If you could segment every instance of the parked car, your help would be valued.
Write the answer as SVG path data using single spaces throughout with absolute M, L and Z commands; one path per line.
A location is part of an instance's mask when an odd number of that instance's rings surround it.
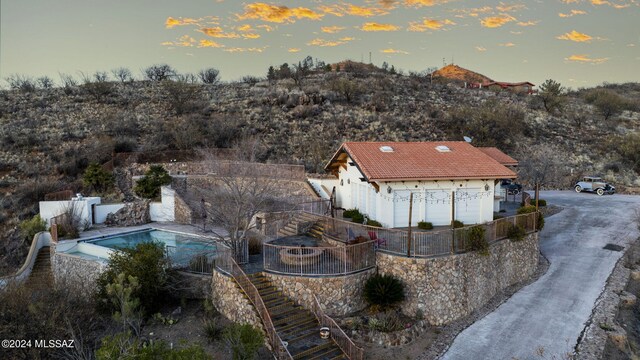
M 508 179 L 504 179 L 501 183 L 501 188 L 506 189 L 507 193 L 507 195 L 516 195 L 522 192 L 522 185 L 514 182 L 512 180 Z
M 589 176 L 584 176 L 574 187 L 575 191 L 579 193 L 583 191 L 594 192 L 601 196 L 605 194 L 615 194 L 615 187 L 603 180 L 602 178 Z

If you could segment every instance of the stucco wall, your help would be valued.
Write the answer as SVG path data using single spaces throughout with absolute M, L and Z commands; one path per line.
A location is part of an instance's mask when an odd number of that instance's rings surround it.
M 231 277 L 214 270 L 212 275 L 211 288 L 211 299 L 213 304 L 219 312 L 233 322 L 244 323 L 250 324 L 258 328 L 263 329 L 262 323 L 252 304 L 236 284 Z
M 365 281 L 372 275 L 376 273 L 374 268 L 369 270 L 345 276 L 335 277 L 309 277 L 289 276 L 264 272 L 266 277 L 267 276 L 277 288 L 281 290 L 287 296 L 306 308 L 311 309 L 313 305 L 313 295 L 315 294 L 326 313 L 330 315 L 345 315 L 363 309 L 366 305 L 362 294 Z
M 101 272 L 106 269 L 106 263 L 80 258 L 82 257 L 57 252 L 53 252 L 51 260 L 54 279 L 56 286 L 63 287 L 71 287 L 87 294 L 91 294 L 96 288 L 96 281 Z
M 95 216 L 96 224 L 101 224 L 105 222 L 108 214 L 117 212 L 126 205 L 123 203 L 116 204 L 109 204 L 99 205 L 95 207 Z
M 99 205 L 102 200 L 98 197 L 86 197 L 81 200 L 77 200 L 59 201 L 39 201 L 39 213 L 42 219 L 46 221 L 49 227 L 51 218 L 62 214 L 73 205 L 77 213 L 81 219 L 80 223 L 82 227 L 85 223 L 92 224 L 92 212 L 91 205 Z
M 512 242 L 507 239 L 491 245 L 489 256 L 483 256 L 473 252 L 458 255 L 421 259 L 394 256 L 380 252 L 377 253 L 377 263 L 380 274 L 390 274 L 400 279 L 404 283 L 407 298 L 401 305 L 402 311 L 408 315 L 415 316 L 419 310 L 430 323 L 436 325 L 443 325 L 465 316 L 484 305 L 501 290 L 518 282 L 528 279 L 537 269 L 539 250 L 537 233 L 527 235 L 522 242 Z

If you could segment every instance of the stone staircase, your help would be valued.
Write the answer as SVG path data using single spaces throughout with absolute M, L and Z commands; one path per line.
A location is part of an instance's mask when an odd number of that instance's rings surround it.
M 298 235 L 298 226 L 302 224 L 307 223 L 314 222 L 313 226 L 306 232 L 306 235 L 316 238 L 321 239 L 324 230 L 323 226 L 318 221 L 322 218 L 319 216 L 304 212 L 296 214 L 283 228 L 278 230 L 278 235 L 282 237 Z
M 288 349 L 294 359 L 311 360 L 323 360 L 348 359 L 342 351 L 332 339 L 320 339 L 319 332 L 321 326 L 314 314 L 298 305 L 280 291 L 261 273 L 256 273 L 247 276 L 257 289 L 267 308 L 277 333 L 283 341 L 288 342 Z
M 36 258 L 33 268 L 29 277 L 25 283 L 26 286 L 34 290 L 49 288 L 53 286 L 53 275 L 51 270 L 50 247 L 46 246 L 40 249 Z

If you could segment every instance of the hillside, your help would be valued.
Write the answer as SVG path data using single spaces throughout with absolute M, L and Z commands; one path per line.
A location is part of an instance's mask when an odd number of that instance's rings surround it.
M 471 83 L 485 83 L 492 82 L 493 80 L 483 75 L 470 70 L 466 69 L 454 64 L 449 64 L 438 70 L 432 73 L 433 78 L 443 82 L 451 81 L 455 81 Z
M 640 152 L 640 84 L 609 85 L 596 89 L 583 89 L 567 94 L 560 109 L 547 113 L 539 96 L 527 96 L 432 83 L 428 77 L 413 75 L 407 76 L 381 71 L 367 72 L 365 67 L 353 72 L 310 71 L 296 77 L 278 76 L 270 81 L 248 77 L 242 82 L 207 85 L 173 81 L 97 82 L 51 89 L 9 90 L 0 92 L 0 190 L 3 195 L 0 205 L 0 273 L 7 273 L 21 262 L 28 244 L 19 234 L 17 225 L 37 212 L 37 203 L 45 193 L 69 188 L 87 193 L 80 180 L 83 171 L 92 162 L 105 163 L 116 152 L 142 151 L 156 153 L 207 147 L 228 148 L 242 138 L 253 137 L 261 143 L 259 161 L 304 164 L 309 172 L 319 172 L 341 142 L 369 140 L 413 141 L 446 139 L 459 141 L 464 135 L 473 137 L 475 146 L 498 146 L 522 161 L 538 153 L 556 160 L 558 176 L 546 182 L 548 187 L 568 187 L 582 172 L 606 175 L 621 189 L 640 186 L 637 175 L 640 161 L 634 154 Z M 611 96 L 622 105 L 606 116 L 599 100 Z M 464 71 L 465 77 L 481 75 Z M 112 200 L 120 200 L 116 192 Z

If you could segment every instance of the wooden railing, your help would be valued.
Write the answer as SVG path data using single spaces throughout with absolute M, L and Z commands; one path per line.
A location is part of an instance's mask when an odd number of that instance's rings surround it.
M 228 274 L 232 276 L 251 302 L 262 320 L 267 337 L 272 347 L 272 350 L 277 359 L 281 359 L 292 360 L 293 358 L 277 333 L 267 309 L 257 289 L 237 263 L 233 259 L 230 251 L 226 252 L 222 251 L 216 263 L 216 267 Z
M 468 242 L 471 228 L 478 226 L 485 228 L 485 238 L 489 244 L 506 238 L 509 228 L 514 225 L 521 225 L 527 234 L 536 231 L 536 224 L 538 213 L 528 213 L 499 219 L 483 224 L 462 227 L 455 229 L 447 229 L 427 231 L 414 230 L 411 234 L 411 241 L 409 241 L 409 232 L 405 230 L 374 227 L 328 217 L 323 217 L 322 222 L 324 229 L 324 234 L 336 240 L 347 243 L 357 240 L 371 240 L 376 242 L 377 249 L 390 253 L 414 257 L 431 257 L 465 252 Z
M 277 245 L 269 243 L 263 244 L 263 250 L 264 270 L 272 272 L 289 275 L 314 276 L 337 276 L 350 274 L 375 267 L 376 262 L 375 251 L 376 242 L 368 241 L 363 243 L 341 246 L 307 247 Z
M 325 314 L 321 307 L 317 298 L 314 293 L 313 297 L 314 301 L 312 310 L 322 327 L 328 327 L 330 331 L 331 337 L 350 360 L 364 360 L 364 350 L 356 345 L 346 334 L 332 318 Z

